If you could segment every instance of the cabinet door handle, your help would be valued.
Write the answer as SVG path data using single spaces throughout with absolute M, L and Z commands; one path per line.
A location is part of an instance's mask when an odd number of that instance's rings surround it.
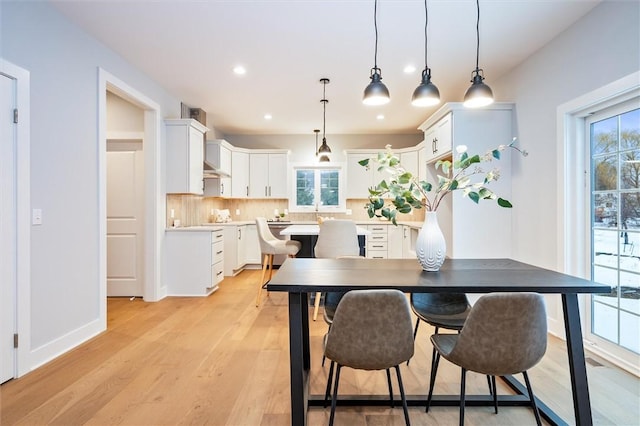
M 267 186 L 265 186 L 265 197 L 269 195 L 268 194 Z
M 224 194 L 224 183 L 221 183 L 221 194 Z
M 246 186 L 246 195 L 248 198 L 249 194 L 249 188 L 250 187 Z
M 220 271 L 216 273 L 216 276 L 218 276 L 224 272 L 222 271 Z
M 221 251 L 216 252 L 216 255 L 222 254 L 223 253 L 222 249 Z
M 271 196 L 271 186 L 267 187 L 269 188 L 269 196 Z
M 437 137 L 433 139 L 433 152 L 434 154 L 438 152 L 438 147 L 437 149 L 438 143 L 437 145 L 438 141 L 438 139 Z
M 238 240 L 241 240 L 242 238 L 242 234 L 241 229 L 238 229 Z
M 216 234 L 216 238 L 221 238 L 224 236 L 222 234 L 218 234 L 217 236 Z

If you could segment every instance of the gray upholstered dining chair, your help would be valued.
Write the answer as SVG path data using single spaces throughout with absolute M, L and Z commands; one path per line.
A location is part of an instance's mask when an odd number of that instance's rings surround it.
M 337 258 L 344 257 L 359 256 L 360 250 L 355 222 L 351 220 L 327 220 L 319 225 L 319 231 L 317 241 L 314 250 L 314 257 L 319 258 Z M 316 293 L 312 318 L 315 322 L 317 316 L 321 297 L 321 293 Z M 327 309 L 327 305 L 325 300 L 325 309 Z
M 256 300 L 256 308 L 260 303 L 261 293 L 265 283 L 264 279 L 267 267 L 269 268 L 269 276 L 268 280 L 271 280 L 273 272 L 273 259 L 274 255 L 286 255 L 289 257 L 295 257 L 301 247 L 301 242 L 293 240 L 280 240 L 273 235 L 269 229 L 267 221 L 264 217 L 258 217 L 255 219 L 256 223 L 258 236 L 261 252 L 263 257 L 262 264 L 262 274 L 258 289 Z
M 410 424 L 406 400 L 399 365 L 409 359 L 414 354 L 414 345 L 412 334 L 411 314 L 408 301 L 401 291 L 389 289 L 375 289 L 373 290 L 356 290 L 347 292 L 343 297 L 335 312 L 332 325 L 325 339 L 324 350 L 326 357 L 332 361 L 329 376 L 328 388 L 331 384 L 334 362 L 337 366 L 333 388 L 331 410 L 329 425 L 333 424 L 335 413 L 341 368 L 345 366 L 356 369 L 369 370 L 387 370 L 394 366 L 397 376 L 406 424 Z M 391 377 L 387 374 L 389 385 Z
M 483 296 L 475 303 L 468 316 L 460 334 L 435 334 L 430 337 L 437 352 L 435 363 L 432 370 L 427 405 L 427 412 L 430 404 L 439 361 L 441 356 L 462 368 L 460 400 L 460 425 L 464 425 L 465 384 L 467 371 L 472 371 L 491 376 L 502 376 L 523 373 L 537 425 L 541 423 L 527 371 L 538 363 L 546 352 L 547 340 L 546 310 L 543 297 L 536 293 L 492 293 Z M 497 396 L 494 380 L 493 385 L 494 404 L 497 408 Z

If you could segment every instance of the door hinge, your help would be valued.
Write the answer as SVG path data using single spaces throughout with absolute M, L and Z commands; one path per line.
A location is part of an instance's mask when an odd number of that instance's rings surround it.
M 16 332 L 13 336 L 13 342 L 14 348 L 18 348 L 18 346 L 19 338 L 17 333 Z
M 18 123 L 18 110 L 16 107 L 13 111 L 13 123 L 16 124 Z

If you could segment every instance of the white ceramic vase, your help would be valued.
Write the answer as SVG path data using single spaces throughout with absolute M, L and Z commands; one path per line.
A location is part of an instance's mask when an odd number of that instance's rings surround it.
M 446 241 L 438 223 L 436 211 L 427 211 L 425 214 L 425 221 L 418 235 L 416 243 L 416 252 L 417 258 L 424 271 L 438 271 L 444 262 L 446 253 Z

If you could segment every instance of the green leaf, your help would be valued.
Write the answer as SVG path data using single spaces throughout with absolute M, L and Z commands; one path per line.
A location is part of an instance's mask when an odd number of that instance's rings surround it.
M 452 180 L 449 185 L 449 190 L 453 191 L 453 190 L 457 189 L 458 185 L 458 181 L 456 180 Z
M 507 200 L 506 199 L 498 198 L 497 202 L 500 207 L 508 208 L 512 208 L 512 204 Z
M 469 192 L 468 195 L 469 198 L 476 203 L 480 202 L 479 201 L 479 194 L 476 192 Z
M 389 166 L 393 167 L 397 166 L 400 162 L 398 158 L 394 156 L 390 158 L 389 162 Z
M 370 160 L 368 159 L 364 159 L 359 161 L 358 160 L 358 164 L 362 165 L 360 166 L 368 167 L 369 163 Z
M 492 155 L 494 158 L 499 160 L 500 158 L 500 151 L 498 149 L 494 149 L 492 152 Z
M 493 193 L 488 189 L 483 187 L 478 191 L 480 198 L 485 199 L 486 199 L 490 198 Z
M 430 182 L 422 181 L 421 184 L 422 189 L 426 192 L 430 192 L 432 188 L 432 184 Z
M 406 172 L 397 177 L 399 185 L 400 184 L 406 184 L 410 183 L 412 176 L 413 175 L 409 172 Z
M 469 153 L 465 152 L 461 155 L 460 160 L 460 161 L 464 161 L 468 158 L 468 154 Z

